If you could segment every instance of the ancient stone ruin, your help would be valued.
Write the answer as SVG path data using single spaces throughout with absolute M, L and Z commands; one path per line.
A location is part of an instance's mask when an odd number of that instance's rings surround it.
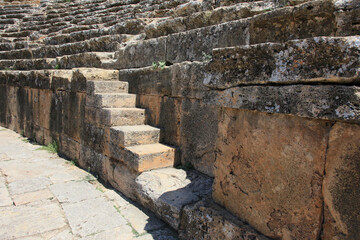
M 260 1 L 204 0 L 200 1 L 180 0 L 76 0 L 10 1 L 2 0 L 0 10 L 0 124 L 46 145 L 59 144 L 59 153 L 74 161 L 126 195 L 151 210 L 178 232 L 181 239 L 360 239 L 360 0 L 304 0 Z

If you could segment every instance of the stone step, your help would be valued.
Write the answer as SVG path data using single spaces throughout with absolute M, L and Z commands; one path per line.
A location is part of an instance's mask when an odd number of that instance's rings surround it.
M 300 40 L 294 40 L 283 43 L 267 43 L 225 48 L 214 49 L 212 61 L 206 67 L 207 75 L 203 82 L 208 87 L 219 89 L 225 89 L 242 85 L 273 84 L 280 84 L 319 83 L 343 83 L 341 84 L 355 83 L 359 81 L 360 51 L 360 36 L 351 36 L 349 37 L 319 37 Z
M 197 202 L 204 198 L 211 196 L 213 179 L 195 171 L 170 168 L 164 168 L 162 169 L 158 169 L 141 173 L 136 179 L 136 190 L 138 198 L 141 204 L 153 211 L 157 215 L 175 229 L 178 230 L 180 223 L 180 218 L 184 207 L 195 202 Z
M 89 106 L 99 108 L 134 108 L 136 103 L 136 94 L 120 93 L 102 93 L 100 94 L 88 95 L 86 99 L 86 105 Z
M 175 157 L 175 149 L 171 147 L 158 143 L 153 144 L 138 145 L 127 147 L 123 150 L 119 149 L 123 154 L 116 154 L 111 157 L 118 158 L 132 169 L 138 173 L 154 169 L 162 168 L 166 167 L 170 167 L 174 165 Z M 119 148 L 119 147 L 111 144 L 112 147 Z
M 85 107 L 85 112 L 86 120 L 90 123 L 99 126 L 105 126 L 109 127 L 111 126 L 134 125 L 143 125 L 145 122 L 145 110 L 138 108 L 104 108 L 98 109 L 100 108 Z
M 120 146 L 124 148 L 129 146 L 149 144 L 155 144 L 159 142 L 160 133 L 160 129 L 146 125 L 135 125 L 131 126 L 115 126 L 110 128 L 110 140 L 111 144 Z
M 315 0 L 291 7 L 286 7 L 273 10 L 244 19 L 227 22 L 213 26 L 204 27 L 138 42 L 131 43 L 117 51 L 116 56 L 118 61 L 116 67 L 118 69 L 138 68 L 142 67 L 151 66 L 153 62 L 162 61 L 167 61 L 171 63 L 177 63 L 185 61 L 205 61 L 211 59 L 212 50 L 215 48 L 221 48 L 269 42 L 276 42 L 280 43 L 296 39 L 303 39 L 320 36 L 333 36 L 336 34 L 340 36 L 351 34 L 349 31 L 341 27 L 341 19 L 336 19 L 334 14 L 335 10 L 333 3 L 325 0 Z M 318 26 L 324 26 L 321 28 L 315 28 L 314 24 Z M 202 42 L 197 40 L 202 38 Z M 339 24 L 335 23 L 340 20 Z
M 116 81 L 87 81 L 87 94 L 90 95 L 101 93 L 127 93 L 128 91 L 128 82 Z
M 77 68 L 81 67 L 92 68 L 113 69 L 116 62 L 114 59 L 114 53 L 108 52 L 103 53 L 101 52 L 86 52 L 77 54 L 69 55 L 53 58 L 45 58 L 23 59 L 14 59 L 0 60 L 0 69 L 5 69 L 7 68 L 15 70 L 29 70 L 52 69 L 70 69 Z M 3 46 L 10 45 L 10 43 L 0 43 L 0 49 L 2 45 Z M 30 52 L 25 49 L 24 52 L 30 55 Z M 21 57 L 20 53 L 18 57 Z
M 57 66 L 57 62 L 55 58 L 46 58 L 44 59 L 27 59 L 7 60 L 0 60 L 0 69 L 23 70 L 32 70 L 51 69 L 55 69 Z
M 110 81 L 119 81 L 119 72 L 118 70 L 110 69 L 90 68 L 74 68 L 72 69 L 75 75 L 76 74 L 77 74 L 84 78 L 88 81 L 105 81 L 103 80 Z
M 84 52 L 86 53 L 81 53 L 77 54 L 61 56 L 62 57 L 57 57 L 57 61 L 59 65 L 60 69 L 61 68 L 67 69 L 77 67 L 104 68 L 109 69 L 114 69 L 113 65 L 117 62 L 114 58 L 114 53 L 110 52 Z
M 172 17 L 158 21 L 152 23 L 147 25 L 144 30 L 146 34 L 147 39 L 154 38 L 167 35 L 174 33 L 187 31 L 193 29 L 214 25 L 230 21 L 237 20 L 244 18 L 250 17 L 270 10 L 271 9 L 275 9 L 275 4 L 271 2 L 265 1 L 261 1 L 257 2 L 249 2 L 234 4 L 234 5 L 216 8 L 212 10 L 206 11 L 196 12 L 192 14 L 188 14 L 183 17 Z

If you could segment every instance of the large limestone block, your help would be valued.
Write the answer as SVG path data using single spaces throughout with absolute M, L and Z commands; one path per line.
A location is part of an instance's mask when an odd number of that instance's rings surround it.
M 207 89 L 203 82 L 204 77 L 205 79 L 204 72 L 205 72 L 204 67 L 205 64 L 200 62 L 183 62 L 185 63 L 177 64 L 173 65 L 171 69 L 172 74 L 171 83 L 171 95 L 174 97 L 183 97 L 200 99 L 203 97 L 204 93 Z
M 208 240 L 216 239 L 231 240 L 235 239 L 252 240 L 267 240 L 268 238 L 259 233 L 250 226 L 235 217 L 230 213 L 209 199 L 205 199 L 194 204 L 185 206 L 181 218 L 181 222 L 179 232 L 179 238 L 185 240 L 189 239 Z
M 334 13 L 336 17 L 337 29 L 337 35 L 339 36 L 343 36 L 358 35 L 360 29 L 360 25 L 358 24 L 360 20 L 360 5 L 359 1 L 355 0 L 334 0 L 334 3 L 336 11 Z
M 72 92 L 64 94 L 62 109 L 62 119 L 63 127 L 62 129 L 65 134 L 77 141 L 80 142 L 81 134 L 81 128 L 84 121 L 85 111 L 85 94 Z
M 152 62 L 163 61 L 166 57 L 166 37 L 161 37 L 163 38 L 152 39 L 144 41 L 141 41 L 141 43 L 137 43 L 137 42 L 130 44 L 123 48 L 119 49 L 116 53 L 115 57 L 116 57 L 117 61 L 116 65 L 118 69 L 135 68 L 149 66 L 151 66 Z
M 293 39 L 300 39 L 318 36 L 335 36 L 336 30 L 336 25 L 334 13 L 334 7 L 331 1 L 322 0 L 320 1 L 312 1 L 293 7 L 288 7 L 255 16 L 250 22 L 249 32 L 250 38 L 250 44 L 269 42 L 284 42 Z
M 250 46 L 243 46 L 214 50 L 213 55 L 213 60 L 207 67 L 207 71 L 203 77 L 204 84 L 212 88 L 223 89 L 240 85 L 271 84 L 290 84 L 314 82 L 334 83 L 351 83 L 360 81 L 360 71 L 358 66 L 360 65 L 360 37 L 354 36 L 352 37 L 319 37 L 308 39 L 291 41 L 284 43 L 270 43 L 258 44 Z
M 39 90 L 39 106 L 40 104 L 39 111 L 39 115 L 37 116 L 39 119 L 39 126 L 40 126 L 46 129 L 50 129 L 50 112 L 51 106 L 52 92 L 48 90 L 41 90 L 43 89 Z
M 1 126 L 6 126 L 7 112 L 7 90 L 6 85 L 0 85 L 0 104 L 2 107 L 0 109 L 0 122 Z M 0 77 L 1 79 L 1 75 Z
M 218 108 L 215 106 L 204 105 L 201 101 L 184 99 L 182 103 L 180 126 L 180 130 L 181 158 L 182 165 L 191 164 L 195 169 L 208 175 L 213 177 L 213 170 L 215 159 L 215 149 L 216 137 L 218 133 Z
M 212 179 L 194 171 L 188 171 L 172 168 L 165 168 L 144 172 L 136 178 L 136 191 L 140 202 L 146 207 L 150 209 L 155 213 L 163 220 L 168 223 L 175 229 L 178 229 L 180 222 L 180 217 L 184 206 L 200 200 L 209 195 L 211 191 Z
M 304 117 L 316 118 L 332 120 L 345 120 L 358 122 L 360 119 L 360 96 L 359 92 L 360 88 L 356 86 L 334 85 L 292 85 L 288 86 L 250 86 L 230 88 L 222 91 L 211 91 L 207 92 L 204 102 L 208 104 L 232 108 L 255 110 L 270 113 L 278 113 L 289 114 Z
M 211 54 L 212 48 L 227 47 L 238 45 L 244 45 L 247 41 L 248 25 L 247 21 L 240 20 L 221 24 L 214 26 L 192 30 L 180 33 L 172 34 L 167 37 L 167 49 L 166 60 L 172 63 L 177 63 L 185 61 L 196 61 L 202 60 L 204 54 Z
M 330 132 L 329 143 L 326 160 L 325 170 L 326 174 L 324 180 L 323 191 L 325 206 L 325 218 L 323 230 L 323 239 L 360 239 L 360 191 L 359 187 L 360 179 L 360 126 L 355 124 L 349 124 L 338 122 L 333 127 Z
M 219 125 L 218 138 L 216 148 L 217 154 L 214 171 L 215 177 L 213 199 L 222 205 L 262 233 L 272 238 L 287 239 L 317 239 L 321 231 L 323 202 L 321 189 L 323 180 L 328 131 L 329 127 L 327 122 L 315 121 L 283 115 L 271 115 L 249 111 L 226 109 L 222 112 Z
M 164 67 L 164 69 L 159 68 L 155 69 L 152 67 L 144 67 L 146 68 L 134 69 L 127 69 L 119 71 L 120 79 L 121 81 L 125 81 L 129 83 L 129 92 L 138 94 L 159 95 L 171 95 L 171 68 Z M 158 60 L 162 61 L 163 59 Z
M 50 106 L 50 129 L 49 129 L 52 133 L 61 134 L 63 126 L 63 116 L 62 118 L 63 110 L 63 106 L 65 95 L 65 93 L 61 91 L 57 91 L 52 94 L 52 96 Z

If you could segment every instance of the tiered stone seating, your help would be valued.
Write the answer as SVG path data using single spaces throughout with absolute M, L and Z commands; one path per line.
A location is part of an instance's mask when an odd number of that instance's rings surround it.
M 324 0 L 293 2 L 279 6 L 270 1 L 191 1 L 129 0 L 113 1 L 89 1 L 61 2 L 43 1 L 40 6 L 28 5 L 22 10 L 15 6 L 3 6 L 0 10 L 0 68 L 0 83 L 16 88 L 23 87 L 39 89 L 39 96 L 52 96 L 48 101 L 60 102 L 50 124 L 42 130 L 44 139 L 59 139 L 62 153 L 79 160 L 81 166 L 95 173 L 131 198 L 137 200 L 179 231 L 183 239 L 211 239 L 215 233 L 205 229 L 208 225 L 215 229 L 225 225 L 235 229 L 232 238 L 268 239 L 247 225 L 231 216 L 209 199 L 214 176 L 214 196 L 216 200 L 266 235 L 273 238 L 298 237 L 297 232 L 274 230 L 261 219 L 243 214 L 237 201 L 228 196 L 221 181 L 236 181 L 232 170 L 227 169 L 235 163 L 227 161 L 227 167 L 217 163 L 216 168 L 208 167 L 216 153 L 220 159 L 222 152 L 214 150 L 217 134 L 226 134 L 214 124 L 225 110 L 236 109 L 288 115 L 330 121 L 359 121 L 358 86 L 351 86 L 358 81 L 359 51 L 358 23 L 360 19 L 360 6 Z M 0 114 L 6 116 L 0 123 L 21 131 L 14 121 L 25 117 L 16 114 L 11 116 L 4 110 Z M 301 229 L 304 239 L 315 239 L 320 233 L 319 229 L 305 224 L 307 230 Z M 196 170 L 181 170 L 172 167 L 181 162 L 183 166 L 190 162 Z M 64 102 L 74 100 L 78 106 L 74 114 Z M 8 94 L 12 104 L 23 97 L 13 92 Z M 76 118 L 75 129 L 61 122 L 69 123 L 71 117 Z M 25 91 L 26 99 L 36 99 L 36 94 Z M 241 189 L 233 191 L 239 195 L 248 193 Z M 27 128 L 25 134 L 31 135 L 34 128 Z M 220 221 L 216 222 L 208 216 L 209 212 Z M 232 239 L 219 233 L 217 238 Z M 32 113 L 24 121 L 31 122 Z M 167 66 L 158 66 L 161 61 Z M 57 132 L 51 137 L 50 131 Z M 207 134 L 202 141 L 202 133 Z

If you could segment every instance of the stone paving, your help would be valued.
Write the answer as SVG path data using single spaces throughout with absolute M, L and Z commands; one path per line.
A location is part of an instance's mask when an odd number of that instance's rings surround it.
M 150 212 L 140 208 L 133 202 L 114 190 L 106 187 L 99 183 L 94 176 L 76 166 L 71 162 L 45 150 L 39 150 L 40 146 L 29 142 L 28 139 L 10 130 L 0 127 L 0 239 L 83 239 L 131 239 L 146 240 L 150 239 L 167 240 L 177 239 L 176 233 Z

